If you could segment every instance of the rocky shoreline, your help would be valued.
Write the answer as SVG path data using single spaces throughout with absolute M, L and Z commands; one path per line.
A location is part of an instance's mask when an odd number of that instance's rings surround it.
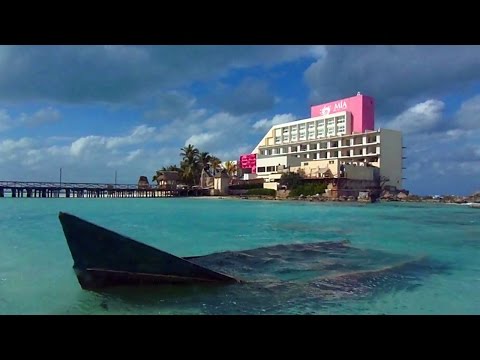
M 378 198 L 377 202 L 416 202 L 437 203 L 460 204 L 480 204 L 480 192 L 469 196 L 458 196 L 454 195 L 442 196 L 423 196 L 408 194 L 401 192 L 397 194 L 384 193 Z M 367 203 L 372 201 L 358 199 L 352 196 L 341 196 L 337 198 L 331 198 L 321 195 L 305 196 L 301 195 L 298 197 L 276 196 L 258 195 L 231 195 L 222 197 L 220 198 L 248 199 L 251 200 L 271 200 L 282 201 L 289 200 L 293 201 L 338 202 L 362 202 Z

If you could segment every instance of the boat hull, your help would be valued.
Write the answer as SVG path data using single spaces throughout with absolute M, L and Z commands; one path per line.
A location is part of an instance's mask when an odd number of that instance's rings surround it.
M 73 267 L 77 276 L 78 281 L 83 289 L 95 289 L 112 286 L 142 284 L 205 283 L 237 283 L 242 281 L 228 275 L 203 267 L 188 260 L 171 254 L 99 226 L 69 214 L 61 212 L 59 217 L 74 263 Z

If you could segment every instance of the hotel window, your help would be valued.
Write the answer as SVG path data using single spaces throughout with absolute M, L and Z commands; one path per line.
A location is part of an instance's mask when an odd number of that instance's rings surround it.
M 335 132 L 334 128 L 329 128 L 327 134 L 329 135 L 333 135 Z
M 334 148 L 338 147 L 338 141 L 332 141 L 330 144 L 330 148 Z
M 291 148 L 291 152 L 297 152 L 297 146 L 292 146 Z
M 338 132 L 345 132 L 345 127 L 343 126 L 338 126 Z
M 320 127 L 324 125 L 325 123 L 324 119 L 319 120 L 317 122 L 317 126 Z
M 296 135 L 292 135 L 291 140 L 292 141 L 297 141 L 297 136 Z
M 299 140 L 306 140 L 306 135 L 304 134 L 300 134 Z
M 297 131 L 297 126 L 292 126 L 291 128 L 291 132 L 294 133 L 298 132 Z
M 307 149 L 307 145 L 305 144 L 301 144 L 300 147 L 300 151 L 306 151 Z
M 283 149 L 282 147 L 282 153 L 286 154 L 287 152 L 288 154 L 288 147 L 284 147 Z
M 258 173 L 265 172 L 265 167 L 258 167 L 257 170 Z
M 308 128 L 309 130 L 313 130 L 315 128 L 315 124 L 314 122 L 310 122 L 309 124 L 308 122 Z
M 277 144 L 281 143 L 281 137 L 275 137 L 275 143 Z
M 299 126 L 299 130 L 305 130 L 305 124 L 300 124 Z
M 264 150 L 263 153 L 264 155 L 268 155 L 268 150 Z
M 274 172 L 275 170 L 275 166 L 267 166 L 266 169 L 267 172 Z
M 283 136 L 283 142 L 288 142 L 289 139 L 288 134 L 287 136 Z
M 289 132 L 289 129 L 287 128 L 283 128 L 283 132 L 284 134 Z
M 328 158 L 327 157 L 327 153 L 325 152 L 321 152 L 319 158 L 324 159 Z
M 327 121 L 327 125 L 333 125 L 334 123 L 334 118 L 329 118 Z
M 317 148 L 318 143 L 317 145 L 317 143 L 314 143 L 310 144 L 310 150 L 316 150 Z
M 337 123 L 345 123 L 345 116 L 338 116 L 340 117 L 336 117 Z
M 327 147 L 327 142 L 321 142 L 320 145 L 320 149 L 326 149 Z
M 280 149 L 279 148 L 276 148 L 272 149 L 272 154 L 274 154 L 275 155 L 280 153 Z

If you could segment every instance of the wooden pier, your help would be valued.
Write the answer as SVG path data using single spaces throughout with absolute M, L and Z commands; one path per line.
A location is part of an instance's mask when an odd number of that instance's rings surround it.
M 97 183 L 76 183 L 42 182 L 8 181 L 0 181 L 0 197 L 8 197 L 7 193 L 13 198 L 20 198 L 24 197 L 31 198 L 57 198 L 61 197 L 70 198 L 150 198 L 165 197 L 188 196 L 199 196 L 203 195 L 202 189 L 190 189 L 180 190 L 165 186 L 155 187 L 141 187 L 137 184 L 121 184 L 117 185 Z

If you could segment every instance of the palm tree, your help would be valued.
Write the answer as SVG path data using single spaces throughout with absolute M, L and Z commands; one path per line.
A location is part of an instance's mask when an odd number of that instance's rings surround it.
M 170 165 L 167 167 L 163 166 L 161 170 L 162 171 L 176 171 L 178 172 L 182 170 L 176 165 Z
M 195 185 L 197 177 L 198 179 L 199 177 L 198 165 L 199 161 L 199 150 L 193 145 L 189 144 L 189 145 L 182 148 L 180 154 L 183 158 L 181 165 L 183 172 L 183 177 L 186 183 Z
M 188 160 L 184 160 L 181 164 L 182 174 L 182 179 L 186 182 L 184 183 L 191 185 L 195 185 L 196 183 L 196 179 L 198 162 L 197 164 L 196 162 L 192 163 L 188 162 Z
M 198 158 L 199 154 L 199 150 L 193 145 L 189 144 L 189 145 L 182 148 L 181 149 L 182 153 L 181 151 L 180 156 L 182 156 L 184 161 L 186 160 L 190 163 L 194 163 Z
M 211 156 L 210 159 L 210 163 L 212 170 L 213 175 L 215 175 L 217 170 L 219 167 L 221 163 L 221 160 L 218 158 L 214 156 Z
M 225 164 L 225 168 L 228 175 L 231 177 L 236 173 L 237 169 L 237 165 L 235 164 L 231 161 L 227 161 Z
M 208 168 L 210 160 L 211 160 L 211 155 L 208 153 L 210 152 L 201 152 L 200 154 L 199 152 L 198 160 L 200 168 L 200 171 L 206 168 Z

